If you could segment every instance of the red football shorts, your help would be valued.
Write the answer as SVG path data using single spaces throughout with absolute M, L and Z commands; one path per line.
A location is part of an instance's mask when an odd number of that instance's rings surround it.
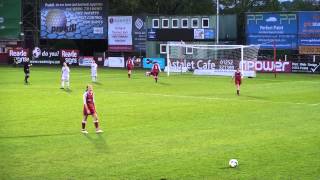
M 84 106 L 83 110 L 83 113 L 85 116 L 90 115 L 92 115 L 96 113 L 95 106 L 93 105 L 87 105 L 90 113 L 89 114 Z
M 236 79 L 235 81 L 235 85 L 241 85 L 241 79 Z
M 132 65 L 128 65 L 127 68 L 128 70 L 132 70 L 133 68 L 133 66 Z
M 153 71 L 150 73 L 154 76 L 158 76 L 159 72 L 160 71 Z

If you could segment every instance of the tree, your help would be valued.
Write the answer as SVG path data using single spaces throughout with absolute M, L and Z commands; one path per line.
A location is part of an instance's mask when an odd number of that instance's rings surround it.
M 307 0 L 294 0 L 291 5 L 288 10 L 293 11 L 305 11 L 316 10 L 320 10 L 319 3 L 317 7 L 316 3 L 318 2 L 310 0 L 305 1 Z
M 174 15 L 178 15 L 185 14 L 183 15 L 200 14 L 212 14 L 215 12 L 212 0 L 109 0 L 109 14 L 120 15 L 145 14 L 143 13 L 152 14 Z

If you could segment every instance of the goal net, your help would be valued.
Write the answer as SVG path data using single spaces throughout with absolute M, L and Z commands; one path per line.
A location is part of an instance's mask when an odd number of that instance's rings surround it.
M 167 65 L 165 69 L 168 75 L 175 74 L 180 74 L 188 72 L 192 72 L 196 75 L 212 75 L 233 76 L 235 70 L 239 68 L 244 76 L 248 76 L 255 77 L 256 73 L 254 67 L 255 66 L 248 66 L 249 62 L 256 61 L 258 56 L 259 46 L 229 45 L 212 45 L 190 44 L 182 43 L 167 43 Z

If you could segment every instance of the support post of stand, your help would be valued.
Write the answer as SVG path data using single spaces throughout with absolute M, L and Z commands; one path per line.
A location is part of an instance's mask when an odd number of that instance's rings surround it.
M 274 67 L 273 65 L 274 69 L 273 67 L 274 74 L 275 79 L 277 77 L 276 70 L 276 46 L 275 41 L 273 41 L 273 45 L 274 55 Z

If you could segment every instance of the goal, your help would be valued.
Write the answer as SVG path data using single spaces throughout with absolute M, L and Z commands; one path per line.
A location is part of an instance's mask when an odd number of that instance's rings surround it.
M 251 62 L 256 61 L 258 56 L 259 46 L 255 45 L 254 46 L 236 45 L 213 45 L 193 44 L 189 44 L 180 42 L 172 43 L 166 43 L 167 53 L 167 65 L 165 69 L 168 76 L 172 74 L 182 74 L 187 72 L 191 72 L 196 75 L 212 75 L 233 76 L 235 70 L 239 67 L 244 77 L 245 76 L 255 77 L 256 73 L 254 67 L 255 66 L 249 66 L 246 64 L 253 64 Z

